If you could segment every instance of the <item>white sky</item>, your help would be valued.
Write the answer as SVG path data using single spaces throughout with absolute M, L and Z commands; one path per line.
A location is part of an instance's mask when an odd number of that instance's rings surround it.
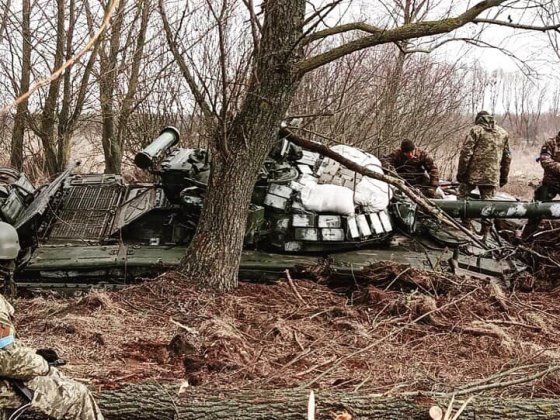
M 485 48 L 471 48 L 462 42 L 452 42 L 443 47 L 435 54 L 439 59 L 447 57 L 454 61 L 467 52 L 465 59 L 470 61 L 479 60 L 482 65 L 490 71 L 500 69 L 506 72 L 514 72 L 521 68 L 542 80 L 557 77 L 559 60 L 552 50 L 546 34 L 539 32 L 532 32 L 517 30 L 505 27 L 487 26 L 481 36 L 482 40 L 496 46 L 507 49 L 518 58 L 528 64 L 531 68 L 526 68 L 517 60 L 495 49 Z M 343 21 L 365 20 L 371 23 L 379 25 L 388 15 L 387 8 L 383 4 L 394 4 L 396 0 L 345 0 L 341 6 L 331 15 L 328 24 L 333 23 L 344 13 Z M 428 14 L 428 19 L 437 19 L 443 17 L 451 10 L 452 15 L 457 15 L 478 2 L 473 0 L 427 0 L 430 7 Z M 505 21 L 511 16 L 512 22 L 534 25 L 541 23 L 534 13 L 534 9 L 504 10 L 495 9 L 491 11 L 480 16 L 494 18 Z M 481 29 L 481 25 L 468 24 L 455 33 L 458 37 L 470 37 L 476 35 Z M 517 6 L 527 5 L 531 0 L 509 1 Z M 325 4 L 325 0 L 312 0 L 315 5 Z

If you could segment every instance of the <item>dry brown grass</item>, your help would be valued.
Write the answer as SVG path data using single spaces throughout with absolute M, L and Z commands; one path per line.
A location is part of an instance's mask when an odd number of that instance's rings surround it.
M 178 274 L 169 273 L 157 280 L 116 293 L 93 292 L 85 298 L 60 300 L 38 298 L 16 302 L 19 332 L 28 344 L 38 347 L 52 346 L 70 361 L 69 373 L 101 387 L 118 386 L 126 382 L 188 380 L 191 385 L 227 388 L 291 387 L 312 382 L 320 388 L 353 389 L 364 387 L 379 392 L 393 393 L 410 390 L 447 391 L 516 366 L 555 361 L 560 342 L 558 293 L 506 294 L 507 311 L 494 297 L 492 289 L 483 282 L 410 269 L 405 273 L 400 265 L 380 265 L 373 268 L 368 279 L 357 288 L 341 283 L 329 286 L 306 280 L 294 281 L 303 303 L 286 280 L 268 285 L 243 283 L 232 293 L 204 291 L 185 283 Z M 556 396 L 560 388 L 559 377 L 551 375 L 535 383 L 519 385 L 508 390 L 508 395 Z

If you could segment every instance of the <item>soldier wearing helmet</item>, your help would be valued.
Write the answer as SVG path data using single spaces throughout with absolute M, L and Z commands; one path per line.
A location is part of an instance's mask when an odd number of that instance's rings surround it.
M 0 294 L 0 377 L 8 381 L 14 389 L 18 389 L 31 406 L 56 419 L 97 420 L 104 419 L 95 401 L 85 385 L 67 378 L 48 362 L 54 362 L 47 355 L 59 359 L 55 352 L 51 350 L 36 350 L 20 344 L 16 339 L 15 328 L 12 320 L 14 309 L 4 296 Z M 17 232 L 13 226 L 0 221 L 0 265 L 3 274 L 12 277 L 14 262 L 20 250 Z
M 494 117 L 485 111 L 480 111 L 475 118 L 475 125 L 470 129 L 462 147 L 460 154 L 457 175 L 457 179 L 460 183 L 459 198 L 467 199 L 470 192 L 477 186 L 482 200 L 489 200 L 493 198 L 498 187 L 504 186 L 507 182 L 512 155 L 509 146 L 509 139 L 507 131 L 495 124 Z M 482 235 L 487 236 L 493 223 L 487 219 L 482 219 Z M 470 226 L 470 220 L 464 219 L 463 224 Z
M 387 157 L 383 161 L 384 166 L 395 170 L 399 176 L 405 180 L 411 186 L 420 188 L 426 197 L 434 198 L 436 194 L 436 190 L 439 185 L 439 171 L 432 157 L 425 151 L 416 147 L 413 141 L 407 139 L 402 142 L 400 147 L 395 150 Z

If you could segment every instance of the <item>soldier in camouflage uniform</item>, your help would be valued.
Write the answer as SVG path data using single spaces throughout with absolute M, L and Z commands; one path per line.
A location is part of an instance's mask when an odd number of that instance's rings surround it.
M 31 406 L 56 419 L 97 420 L 103 420 L 103 417 L 96 403 L 85 385 L 69 379 L 64 376 L 33 349 L 19 344 L 15 339 L 15 328 L 11 320 L 15 308 L 0 294 L 0 376 L 5 379 L 22 380 L 33 393 Z M 13 254 L 1 254 L 6 251 L 19 250 L 19 244 L 6 244 L 6 239 L 17 237 L 14 228 L 6 223 L 0 222 L 0 259 L 3 261 L 17 256 L 17 251 Z M 6 386 L 0 381 L 0 387 Z M 1 394 L 5 394 L 3 389 Z
M 401 147 L 392 152 L 390 155 L 383 159 L 383 165 L 390 169 L 395 170 L 400 177 L 404 179 L 407 183 L 414 187 L 420 188 L 423 193 L 428 197 L 433 198 L 439 185 L 439 171 L 433 159 L 428 153 L 421 149 L 417 148 L 411 140 L 405 140 L 401 143 Z
M 498 187 L 504 186 L 507 182 L 512 155 L 509 146 L 508 132 L 494 123 L 494 117 L 485 111 L 480 111 L 475 118 L 475 124 L 470 130 L 466 138 L 460 153 L 457 176 L 457 180 L 461 183 L 459 189 L 459 198 L 468 199 L 469 193 L 477 186 L 482 200 L 489 200 L 493 198 Z M 482 234 L 486 237 L 493 223 L 487 219 L 482 219 Z M 464 224 L 470 227 L 470 220 L 464 219 Z
M 540 155 L 538 159 L 544 171 L 543 179 L 540 186 L 534 191 L 534 201 L 549 201 L 554 199 L 556 195 L 560 194 L 560 131 L 555 137 L 548 139 L 541 148 Z M 529 238 L 537 229 L 541 219 L 539 218 L 529 219 L 524 229 L 522 237 L 525 239 Z

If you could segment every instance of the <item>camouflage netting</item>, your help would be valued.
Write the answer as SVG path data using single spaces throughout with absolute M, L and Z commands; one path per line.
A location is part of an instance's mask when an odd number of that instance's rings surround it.
M 502 396 L 557 396 L 560 391 L 560 378 L 555 371 L 560 354 L 560 318 L 559 291 L 535 292 L 506 292 L 497 283 L 478 279 L 469 279 L 403 267 L 397 264 L 380 264 L 371 267 L 366 278 L 347 280 L 321 276 L 325 269 L 317 270 L 317 281 L 284 279 L 270 285 L 243 283 L 233 293 L 219 293 L 199 289 L 187 283 L 178 273 L 169 273 L 149 282 L 117 292 L 93 292 L 80 299 L 37 298 L 15 302 L 21 341 L 36 347 L 53 347 L 70 362 L 65 370 L 72 376 L 102 388 L 143 381 L 181 382 L 187 379 L 191 386 L 256 389 L 310 385 L 316 387 L 351 390 L 362 389 L 391 393 L 418 390 L 450 392 L 474 384 L 479 387 L 491 382 Z M 502 383 L 535 376 L 535 380 L 501 389 Z

